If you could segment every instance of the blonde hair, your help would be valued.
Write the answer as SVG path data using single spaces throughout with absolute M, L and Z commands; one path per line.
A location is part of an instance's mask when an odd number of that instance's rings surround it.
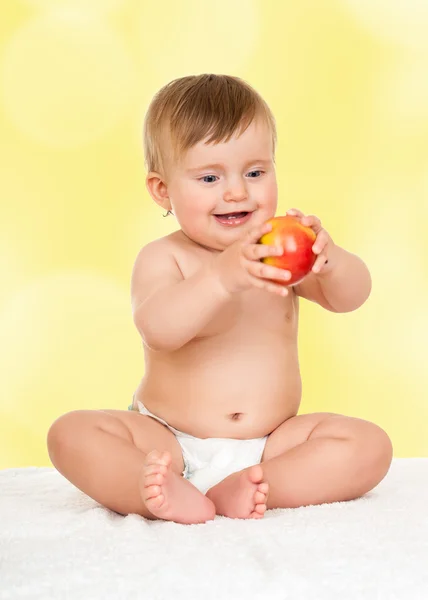
M 272 134 L 273 156 L 275 156 L 277 137 L 275 119 L 267 103 L 248 83 L 237 77 L 226 75 L 202 74 L 175 79 L 160 89 L 151 101 L 144 122 L 144 151 L 146 168 L 148 172 L 154 171 L 166 175 L 168 162 L 178 160 L 193 146 L 210 135 L 208 143 L 226 142 L 236 133 L 241 136 L 255 118 L 261 118 L 270 127 Z

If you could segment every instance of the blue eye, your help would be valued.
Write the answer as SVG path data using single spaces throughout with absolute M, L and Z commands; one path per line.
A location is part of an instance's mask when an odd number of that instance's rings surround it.
M 256 171 L 249 172 L 250 178 L 258 178 L 264 172 L 261 170 L 254 170 Z M 207 178 L 217 178 L 217 176 L 211 175 L 206 175 L 208 176 L 203 176 L 203 177 L 199 179 L 199 181 L 203 181 L 205 183 L 214 183 L 214 181 L 206 181 Z M 256 174 L 254 177 L 253 174 Z
M 205 180 L 207 178 L 211 177 L 213 178 L 217 176 L 209 175 L 207 176 L 205 176 L 200 179 L 201 180 Z M 213 181 L 205 181 L 203 182 L 209 183 L 213 183 Z

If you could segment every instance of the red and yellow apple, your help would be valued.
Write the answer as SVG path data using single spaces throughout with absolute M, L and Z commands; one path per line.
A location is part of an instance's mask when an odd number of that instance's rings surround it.
M 291 272 L 292 277 L 285 284 L 284 280 L 272 280 L 283 285 L 293 285 L 299 282 L 311 271 L 317 257 L 312 248 L 316 238 L 315 232 L 309 227 L 303 226 L 296 217 L 288 216 L 273 217 L 268 221 L 272 226 L 272 230 L 261 237 L 259 243 L 271 246 L 281 246 L 283 249 L 283 255 L 271 256 L 261 259 L 263 263 L 277 267 Z

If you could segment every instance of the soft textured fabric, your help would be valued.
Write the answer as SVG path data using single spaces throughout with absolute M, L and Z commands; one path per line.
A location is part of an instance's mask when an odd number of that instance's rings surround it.
M 372 492 L 354 501 L 299 508 L 268 511 L 262 520 L 232 520 L 221 516 L 203 525 L 182 525 L 161 521 L 149 521 L 137 515 L 121 516 L 102 507 L 82 493 L 51 467 L 0 470 L 0 598 L 43 600 L 72 599 L 229 600 L 353 600 L 428 600 L 428 458 L 409 459 L 394 459 L 388 475 Z
M 198 438 L 178 430 L 171 426 L 165 421 L 148 410 L 141 402 L 137 401 L 138 410 L 142 415 L 149 416 L 167 427 L 175 436 L 182 450 L 184 465 L 183 476 L 204 494 L 212 487 L 233 473 L 240 471 L 261 461 L 268 436 L 251 439 L 207 438 Z M 128 409 L 133 410 L 131 405 Z

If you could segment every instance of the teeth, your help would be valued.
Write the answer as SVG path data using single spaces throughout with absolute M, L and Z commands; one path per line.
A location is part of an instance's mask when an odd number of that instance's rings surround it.
M 243 212 L 239 213 L 233 213 L 220 215 L 216 215 L 222 218 L 233 219 L 239 218 L 243 218 L 248 213 L 244 213 Z

